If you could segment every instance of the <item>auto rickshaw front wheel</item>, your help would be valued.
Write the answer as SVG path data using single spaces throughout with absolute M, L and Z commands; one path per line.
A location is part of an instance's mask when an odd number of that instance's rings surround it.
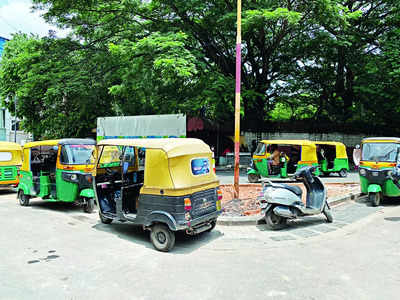
M 84 206 L 84 211 L 87 213 L 92 213 L 94 209 L 94 198 L 87 198 L 85 203 Z
M 341 169 L 339 172 L 339 176 L 342 177 L 347 177 L 348 175 L 348 173 L 346 169 Z
M 150 238 L 153 245 L 155 249 L 159 251 L 166 252 L 170 251 L 174 246 L 175 242 L 175 234 L 174 232 L 170 230 L 168 226 L 163 224 L 155 224 L 151 229 Z
M 25 195 L 23 191 L 24 190 L 19 190 L 18 193 L 18 199 L 21 206 L 29 206 L 30 197 L 29 195 Z
M 248 174 L 248 181 L 251 183 L 256 183 L 260 180 L 260 176 L 258 174 L 250 173 L 252 174 Z
M 111 224 L 113 220 L 113 219 L 105 217 L 101 212 L 99 209 L 99 217 L 102 223 L 105 224 Z
M 369 198 L 370 204 L 371 202 L 374 207 L 375 205 L 375 207 L 380 205 L 381 199 L 381 194 L 380 192 L 374 193 L 370 192 L 368 196 Z

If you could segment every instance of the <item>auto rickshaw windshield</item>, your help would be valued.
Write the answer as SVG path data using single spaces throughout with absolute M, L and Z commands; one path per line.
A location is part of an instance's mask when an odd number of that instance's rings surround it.
M 95 159 L 93 155 L 92 154 L 95 147 L 94 145 L 89 145 L 79 144 L 77 145 L 64 145 L 62 146 L 60 159 L 61 163 L 66 164 L 73 164 L 80 165 L 89 164 L 93 164 L 95 163 Z
M 365 143 L 362 147 L 362 156 L 361 160 L 368 161 L 392 162 L 395 162 L 396 160 L 398 150 L 400 147 L 400 145 L 396 143 Z

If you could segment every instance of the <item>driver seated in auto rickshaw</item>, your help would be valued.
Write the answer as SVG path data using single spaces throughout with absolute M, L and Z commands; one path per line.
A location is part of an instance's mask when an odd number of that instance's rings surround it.
M 270 155 L 267 157 L 268 163 L 269 174 L 272 175 L 277 174 L 280 172 L 281 164 L 280 158 L 283 157 L 285 157 L 288 162 L 288 158 L 287 156 L 284 152 L 280 152 L 277 145 L 271 145 L 270 150 Z

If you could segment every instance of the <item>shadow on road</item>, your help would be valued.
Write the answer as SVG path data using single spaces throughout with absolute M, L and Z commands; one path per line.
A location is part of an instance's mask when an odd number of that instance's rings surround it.
M 83 207 L 75 203 L 65 202 L 48 202 L 38 198 L 34 199 L 31 199 L 30 202 L 29 206 L 33 209 L 41 209 L 55 211 L 70 213 L 81 212 L 83 211 Z
M 396 206 L 400 206 L 400 197 L 385 197 L 385 198 L 381 200 L 380 206 L 387 207 Z M 364 204 L 371 207 L 373 206 L 371 202 L 369 200 L 367 195 L 364 195 L 360 197 L 356 199 L 355 198 L 355 202 L 362 204 Z
M 310 227 L 311 230 L 313 226 L 314 226 L 322 224 L 330 224 L 326 222 L 326 218 L 321 214 L 321 215 L 302 217 L 292 220 L 288 220 L 287 223 L 286 227 L 283 228 L 279 230 L 271 230 L 265 223 L 263 224 L 256 225 L 257 229 L 261 231 L 267 231 L 278 232 L 282 233 L 289 232 L 294 230 L 303 229 Z
M 150 240 L 149 233 L 148 231 L 144 231 L 141 226 L 134 225 L 127 223 L 114 222 L 110 225 L 99 223 L 93 226 L 94 229 L 116 235 L 120 238 L 125 240 L 131 242 L 142 245 L 155 251 Z M 190 236 L 182 232 L 176 232 L 176 239 L 175 246 L 170 253 L 173 254 L 188 254 L 206 245 L 212 241 L 224 235 L 215 228 L 212 232 L 208 233 L 203 233 L 196 236 Z

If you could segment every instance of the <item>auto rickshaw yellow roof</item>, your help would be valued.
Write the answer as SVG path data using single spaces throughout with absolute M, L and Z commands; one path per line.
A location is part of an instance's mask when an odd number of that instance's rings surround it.
M 202 153 L 210 153 L 211 151 L 209 146 L 199 139 L 189 138 L 143 138 L 141 139 L 105 139 L 98 142 L 98 146 L 104 145 L 127 146 L 131 146 L 143 148 L 155 149 L 159 149 L 165 152 L 168 158 L 186 155 Z
M 335 146 L 336 152 L 336 158 L 347 158 L 346 146 L 343 143 L 334 141 L 315 141 L 314 143 L 318 145 L 326 145 Z
M 263 140 L 260 142 L 267 144 L 274 144 L 291 145 L 304 145 L 311 146 L 314 144 L 308 140 Z
M 24 146 L 24 148 L 29 148 L 41 146 L 54 146 L 59 144 L 60 139 L 56 139 L 58 140 L 51 140 L 37 141 L 26 143 Z
M 20 151 L 22 150 L 22 146 L 16 143 L 12 142 L 0 141 L 0 151 L 20 150 Z

